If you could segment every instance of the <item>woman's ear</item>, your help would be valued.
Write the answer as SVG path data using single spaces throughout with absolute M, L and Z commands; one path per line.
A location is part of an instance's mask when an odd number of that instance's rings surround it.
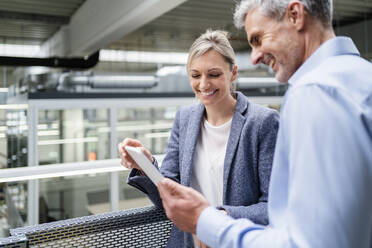
M 236 80 L 238 73 L 238 68 L 235 64 L 233 68 L 231 82 L 234 82 Z

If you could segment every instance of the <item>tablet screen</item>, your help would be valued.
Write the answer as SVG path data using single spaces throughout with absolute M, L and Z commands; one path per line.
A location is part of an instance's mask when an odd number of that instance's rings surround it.
M 125 148 L 133 159 L 156 186 L 157 186 L 158 182 L 159 182 L 164 178 L 162 174 L 155 167 L 146 156 L 139 148 L 130 146 L 125 146 Z

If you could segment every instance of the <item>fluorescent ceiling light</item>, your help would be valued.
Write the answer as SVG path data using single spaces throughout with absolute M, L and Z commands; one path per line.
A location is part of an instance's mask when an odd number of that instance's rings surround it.
M 278 83 L 278 81 L 273 77 L 239 77 L 238 79 L 238 83 Z
M 0 44 L 0 56 L 5 56 L 24 57 L 31 57 L 31 56 L 35 57 L 35 56 L 40 50 L 40 46 L 36 45 L 26 45 L 8 44 Z
M 149 76 L 131 75 L 110 75 L 112 76 L 104 75 L 96 75 L 92 77 L 94 81 L 101 81 L 120 82 L 124 81 L 131 82 L 155 82 L 156 80 L 157 79 L 153 76 Z M 88 77 L 82 77 L 86 79 Z M 80 77 L 76 77 L 74 78 L 78 78 Z
M 166 138 L 170 137 L 170 134 L 172 133 L 168 132 L 159 132 L 157 133 L 149 133 L 145 134 L 145 138 L 162 138 L 166 137 Z
M 55 136 L 60 134 L 61 133 L 57 130 L 47 130 L 45 131 L 38 131 L 38 136 Z
M 118 126 L 116 130 L 119 131 L 140 131 L 156 129 L 171 129 L 173 125 L 173 123 L 159 123 L 161 124 L 157 124 L 139 125 L 134 125 L 122 126 Z M 98 132 L 104 133 L 105 132 L 110 132 L 111 129 L 108 127 L 100 127 L 99 129 L 98 127 Z
M 0 109 L 8 110 L 6 109 L 13 110 L 20 110 L 27 109 L 28 105 L 29 104 L 2 104 L 0 105 Z
M 273 77 L 239 77 L 237 80 L 237 87 L 238 89 L 251 88 L 259 88 L 272 87 L 276 87 L 280 86 L 280 83 Z
M 46 140 L 38 141 L 38 145 L 48 145 L 65 144 L 83 143 L 90 142 L 98 142 L 98 137 L 88 137 L 86 138 L 80 138 L 66 139 L 50 140 Z
M 34 75 L 47 73 L 47 72 L 51 70 L 47 67 L 39 66 L 32 66 L 34 67 L 30 67 L 28 70 L 28 73 Z
M 158 70 L 156 74 L 158 76 L 164 76 L 164 77 L 169 75 L 173 75 L 177 74 L 178 75 L 182 75 L 187 76 L 187 71 L 185 66 L 165 66 L 159 69 Z
M 150 52 L 134 51 L 112 50 L 100 50 L 100 61 L 124 62 L 152 63 L 175 64 L 179 64 L 184 65 L 187 61 L 188 53 L 163 52 Z

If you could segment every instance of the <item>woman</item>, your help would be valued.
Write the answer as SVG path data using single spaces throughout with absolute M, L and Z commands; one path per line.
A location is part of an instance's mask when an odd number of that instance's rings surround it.
M 187 70 L 191 86 L 200 103 L 191 106 L 183 107 L 177 112 L 169 141 L 166 155 L 159 170 L 164 176 L 172 179 L 184 185 L 192 187 L 202 193 L 210 203 L 234 218 L 240 218 L 245 217 L 257 223 L 268 224 L 267 201 L 268 189 L 279 118 L 277 112 L 249 102 L 243 94 L 234 91 L 233 83 L 237 76 L 237 67 L 234 61 L 234 52 L 229 42 L 225 32 L 208 30 L 197 39 L 191 46 L 187 63 Z M 140 170 L 137 164 L 132 160 L 123 147 L 128 145 L 141 147 L 144 152 L 153 162 L 157 167 L 157 162 L 152 158 L 151 154 L 138 140 L 126 139 L 118 145 L 122 165 L 128 168 L 133 168 L 128 178 L 128 183 L 146 193 L 155 205 L 162 207 L 161 201 L 156 187 Z M 194 247 L 194 241 L 191 234 L 184 233 L 173 225 L 167 247 Z M 196 239 L 195 244 L 199 245 Z

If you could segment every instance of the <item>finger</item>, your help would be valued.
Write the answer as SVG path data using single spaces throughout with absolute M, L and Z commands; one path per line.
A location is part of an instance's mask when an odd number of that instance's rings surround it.
M 162 180 L 158 183 L 158 186 L 157 184 L 159 194 L 162 199 L 165 199 L 167 197 L 166 193 L 167 195 L 166 189 L 166 185 L 164 181 L 167 180 L 166 178 Z
M 137 140 L 129 138 L 125 138 L 122 143 L 124 144 L 124 146 L 142 147 L 143 146 L 139 140 Z
M 161 198 L 162 198 L 164 204 L 164 202 L 166 203 L 165 205 L 172 199 L 171 194 L 171 188 L 172 180 L 166 178 L 162 180 L 158 183 L 158 190 Z
M 121 161 L 120 164 L 126 168 L 128 169 L 132 169 L 131 168 L 125 161 Z
M 129 162 L 133 163 L 134 161 L 133 162 L 129 155 L 127 155 L 127 151 L 124 149 L 124 145 L 123 143 L 119 143 L 118 145 L 119 157 L 121 158 L 122 162 L 126 163 Z
M 118 152 L 120 156 L 121 157 L 124 151 L 124 148 L 123 143 L 119 143 L 117 146 Z
M 172 200 L 169 196 L 166 188 L 165 188 L 166 186 L 167 185 L 162 182 L 163 181 L 167 179 L 164 179 L 160 182 L 158 184 L 158 190 L 160 197 L 162 200 L 163 206 L 167 216 L 169 217 L 167 218 L 171 218 L 171 216 L 169 216 L 170 211 L 170 207 L 167 205 L 169 205 L 171 200 Z
M 197 246 L 198 248 L 202 248 L 202 244 L 197 238 Z
M 160 189 L 159 194 L 160 192 L 161 191 L 164 196 L 167 197 L 181 196 L 187 191 L 187 187 L 185 187 L 174 181 L 170 179 L 166 178 L 162 180 L 161 180 L 158 185 Z
M 144 147 L 139 148 L 141 149 L 141 150 L 150 161 L 153 162 L 152 158 L 152 154 L 148 151 L 150 150 L 148 150 Z
M 119 143 L 118 145 L 118 149 L 119 157 L 123 160 L 121 161 L 125 161 L 128 159 L 126 159 L 127 157 L 126 152 L 123 148 L 123 144 L 121 143 Z

